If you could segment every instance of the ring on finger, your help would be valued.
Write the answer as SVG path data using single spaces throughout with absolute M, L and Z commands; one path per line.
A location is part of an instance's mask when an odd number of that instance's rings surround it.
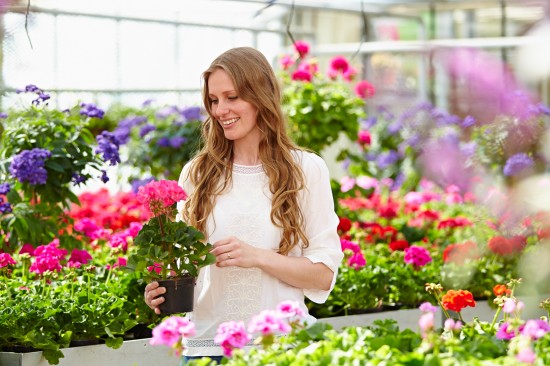
M 230 259 L 232 258 L 230 253 L 227 253 L 227 258 Z

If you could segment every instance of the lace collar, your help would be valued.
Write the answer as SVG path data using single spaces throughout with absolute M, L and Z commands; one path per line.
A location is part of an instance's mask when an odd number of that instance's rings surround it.
M 234 162 L 233 167 L 233 173 L 240 174 L 244 174 L 248 175 L 264 173 L 263 166 L 262 164 L 251 166 L 235 164 Z

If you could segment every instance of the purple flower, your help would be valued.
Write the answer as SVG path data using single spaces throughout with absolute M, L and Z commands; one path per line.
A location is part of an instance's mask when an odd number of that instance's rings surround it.
M 10 203 L 8 202 L 2 202 L 1 198 L 0 201 L 0 213 L 8 213 L 12 212 L 12 208 Z
M 97 118 L 101 119 L 104 115 L 104 111 L 98 108 L 98 107 L 91 103 L 82 103 L 80 104 L 81 108 L 80 113 L 81 115 L 85 115 L 92 118 Z
M 467 128 L 472 126 L 476 124 L 477 121 L 476 120 L 474 117 L 468 115 L 468 116 L 465 117 L 461 124 L 462 127 Z
M 376 160 L 377 164 L 380 169 L 384 169 L 393 164 L 399 159 L 399 155 L 397 151 L 389 150 L 391 151 L 383 152 L 378 156 Z
M 540 112 L 541 113 L 545 115 L 550 115 L 550 107 L 542 103 L 539 103 L 537 106 Z
M 201 111 L 200 107 L 196 106 L 192 107 L 190 107 L 186 108 L 179 113 L 185 118 L 186 121 L 198 120 L 201 120 Z
M 391 123 L 387 126 L 387 130 L 388 134 L 393 135 L 394 135 L 399 132 L 402 128 L 403 126 L 401 122 L 400 121 L 396 121 Z
M 157 128 L 153 125 L 151 124 L 147 124 L 143 126 L 142 126 L 139 132 L 139 136 L 143 138 L 144 137 L 150 132 L 155 130 Z
M 432 261 L 432 259 L 427 249 L 422 247 L 413 245 L 405 249 L 405 254 L 404 259 L 405 263 L 413 265 L 417 267 L 421 267 Z
M 171 146 L 170 141 L 171 140 L 167 137 L 162 137 L 157 141 L 157 145 L 163 147 L 169 147 Z
M 131 182 L 131 190 L 136 194 L 137 194 L 139 187 L 143 186 L 150 182 L 155 180 L 154 176 L 140 180 L 135 180 Z
M 161 109 L 156 112 L 156 117 L 160 119 L 165 119 L 170 116 L 179 112 L 177 107 L 175 106 L 169 106 Z
M 21 182 L 28 182 L 32 185 L 41 185 L 46 183 L 47 177 L 47 171 L 44 167 L 44 160 L 52 156 L 49 150 L 39 148 L 35 148 L 31 150 L 25 150 L 14 156 L 9 169 L 10 173 Z
M 514 176 L 518 174 L 527 168 L 531 167 L 534 163 L 533 159 L 524 153 L 519 153 L 512 156 L 507 160 L 503 169 L 504 176 Z
M 377 124 L 377 117 L 373 116 L 366 119 L 360 119 L 361 129 L 366 130 L 370 129 L 371 128 L 375 125 Z
M 107 176 L 107 172 L 105 170 L 101 170 L 102 174 L 100 178 L 103 183 L 107 183 L 109 181 L 109 177 Z
M 471 157 L 475 154 L 477 147 L 477 143 L 474 141 L 469 141 L 471 142 L 463 143 L 461 144 L 460 149 L 461 153 L 465 156 L 467 157 Z
M 11 189 L 11 187 L 9 183 L 3 183 L 1 184 L 0 185 L 0 195 L 6 195 Z
M 8 114 L 4 112 L 0 112 L 0 118 L 1 118 L 3 119 L 8 117 Z
M 87 176 L 75 173 L 72 175 L 72 179 L 74 184 L 79 186 L 81 183 L 85 183 L 86 182 L 88 178 Z
M 186 142 L 187 140 L 185 137 L 177 136 L 170 138 L 169 141 L 170 146 L 174 148 L 179 148 L 182 144 Z
M 519 327 L 519 330 L 522 335 L 528 336 L 535 340 L 540 338 L 550 331 L 550 325 L 545 321 L 541 319 L 536 319 L 534 320 L 527 320 L 526 323 Z
M 101 134 L 96 137 L 98 143 L 98 147 L 94 150 L 96 154 L 103 153 L 103 159 L 105 162 L 109 161 L 110 165 L 115 165 L 121 162 L 120 158 L 119 153 L 120 142 L 115 134 L 104 130 Z

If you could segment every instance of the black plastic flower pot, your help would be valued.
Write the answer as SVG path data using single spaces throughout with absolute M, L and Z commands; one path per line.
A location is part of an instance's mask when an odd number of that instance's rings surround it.
M 166 288 L 166 292 L 162 295 L 165 300 L 159 307 L 162 314 L 173 314 L 191 312 L 193 311 L 194 297 L 194 291 L 196 280 L 194 277 L 182 277 L 184 278 L 158 280 L 159 285 Z

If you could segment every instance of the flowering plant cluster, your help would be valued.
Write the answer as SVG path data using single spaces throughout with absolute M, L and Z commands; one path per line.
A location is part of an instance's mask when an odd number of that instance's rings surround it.
M 484 175 L 492 176 L 495 183 L 516 181 L 519 176 L 526 176 L 544 171 L 548 166 L 548 157 L 545 157 L 541 146 L 544 134 L 550 130 L 546 118 L 550 113 L 550 107 L 532 101 L 520 92 L 514 94 L 514 103 L 523 105 L 520 112 L 509 109 L 494 116 L 492 120 L 478 120 L 472 116 L 459 116 L 445 111 L 425 102 L 417 104 L 397 115 L 385 105 L 377 105 L 367 119 L 362 119 L 357 136 L 353 139 L 356 143 L 353 148 L 343 150 L 337 158 L 343 162 L 351 177 L 368 176 L 380 179 L 390 178 L 393 182 L 393 189 L 401 189 L 405 191 L 415 189 L 421 177 L 428 178 L 443 187 L 453 184 L 459 188 L 462 193 L 472 190 L 476 182 Z
M 171 277 L 176 278 L 186 276 L 197 277 L 200 268 L 215 262 L 215 256 L 209 252 L 213 245 L 205 242 L 203 234 L 192 226 L 188 225 L 181 219 L 176 220 L 176 203 L 187 199 L 187 193 L 173 180 L 150 181 L 144 186 L 139 187 L 137 198 L 151 214 L 151 218 L 141 229 L 134 239 L 134 250 L 128 260 L 127 267 L 138 272 L 146 273 L 150 276 L 165 279 Z
M 390 319 L 376 321 L 371 326 L 349 326 L 337 331 L 329 325 L 319 321 L 310 326 L 294 328 L 287 334 L 266 347 L 253 348 L 245 353 L 241 351 L 234 352 L 223 360 L 223 364 L 234 366 L 279 365 L 298 366 L 375 364 L 394 365 L 528 365 L 546 365 L 550 360 L 548 349 L 550 345 L 550 326 L 547 318 L 522 320 L 520 316 L 521 303 L 513 295 L 514 280 L 507 285 L 499 284 L 499 288 L 509 290 L 506 295 L 500 295 L 495 302 L 499 304 L 492 322 L 481 321 L 476 317 L 471 321 L 465 321 L 460 314 L 467 306 L 476 309 L 477 304 L 472 298 L 472 294 L 464 289 L 443 291 L 441 284 L 430 283 L 426 285 L 426 290 L 435 297 L 438 307 L 426 301 L 419 306 L 420 314 L 417 329 L 399 329 L 395 321 Z M 214 365 L 214 361 L 204 358 L 199 360 L 190 360 L 189 365 Z M 436 314 L 443 311 L 443 323 L 438 324 Z M 549 300 L 542 301 L 541 306 L 550 311 Z M 496 321 L 500 311 L 505 313 L 504 320 Z M 237 333 L 242 336 L 242 326 Z
M 117 264 L 115 250 L 109 255 L 104 255 L 99 251 L 74 249 L 70 252 L 60 247 L 59 240 L 56 239 L 50 243 L 34 247 L 29 244 L 24 246 L 15 254 L 0 253 L 0 297 L 3 305 L 0 309 L 0 350 L 9 351 L 15 346 L 29 347 L 36 350 L 41 350 L 44 357 L 51 364 L 57 364 L 63 356 L 62 348 L 68 348 L 75 340 L 100 340 L 113 349 L 122 345 L 124 335 L 137 324 L 134 306 L 127 290 L 132 278 L 123 272 Z
M 357 71 L 344 56 L 336 56 L 331 60 L 326 76 L 320 72 L 317 60 L 309 57 L 309 45 L 305 42 L 300 41 L 295 43 L 295 55 L 284 55 L 281 59 L 281 70 L 279 74 L 283 87 L 283 109 L 288 119 L 290 134 L 297 144 L 304 146 L 318 152 L 337 141 L 341 134 L 345 134 L 350 139 L 355 140 L 358 130 L 358 121 L 365 116 L 365 99 L 373 95 L 375 89 L 366 81 L 361 81 L 353 87 L 351 83 L 357 76 Z
M 392 182 L 387 180 L 379 181 L 365 177 L 352 178 L 344 177 L 341 182 L 341 189 L 346 191 L 338 200 L 337 211 L 340 217 L 339 233 L 345 258 L 341 265 L 334 289 L 323 307 L 309 302 L 310 311 L 320 317 L 398 306 L 414 307 L 430 297 L 422 290 L 425 283 L 437 281 L 450 288 L 462 288 L 471 292 L 476 299 L 490 298 L 492 294 L 486 288 L 491 288 L 504 277 L 517 277 L 521 255 L 544 255 L 545 242 L 548 238 L 548 212 L 541 212 L 524 217 L 512 232 L 496 217 L 476 203 L 473 193 L 461 194 L 457 187 L 450 186 L 443 191 L 430 181 L 422 180 L 417 191 L 410 191 L 405 194 L 391 189 Z M 550 291 L 546 278 L 531 276 L 530 281 L 540 291 Z
M 261 345 L 265 350 L 273 345 L 278 338 L 293 331 L 304 327 L 303 319 L 305 314 L 295 301 L 282 301 L 275 310 L 265 310 L 253 317 L 246 328 L 243 321 L 228 321 L 219 325 L 214 341 L 222 348 L 225 357 L 244 358 L 243 348 L 252 344 Z M 185 347 L 185 339 L 195 334 L 194 324 L 185 317 L 177 316 L 172 316 L 165 319 L 153 329 L 153 336 L 150 342 L 153 345 L 165 345 L 171 347 L 176 355 L 180 355 Z M 258 335 L 255 341 L 251 343 L 254 333 Z
M 48 108 L 49 95 L 34 85 L 28 85 L 21 93 L 36 96 L 29 108 L 21 110 L 15 108 L 8 111 L 0 120 L 3 126 L 3 131 L 0 139 L 0 248 L 9 252 L 14 251 L 20 243 L 30 243 L 36 245 L 49 241 L 58 236 L 58 231 L 69 218 L 63 212 L 73 202 L 79 202 L 73 191 L 74 187 L 82 185 L 91 178 L 97 178 L 105 181 L 109 180 L 103 167 L 107 161 L 111 166 L 117 163 L 118 144 L 111 139 L 100 137 L 96 140 L 88 128 L 91 118 L 101 118 L 102 111 L 92 104 L 82 104 L 63 111 Z M 69 235 L 62 235 L 58 237 L 66 247 L 76 245 Z
M 141 180 L 150 178 L 174 180 L 178 178 L 182 167 L 200 147 L 201 138 L 200 133 L 201 125 L 204 117 L 200 107 L 157 106 L 151 101 L 146 101 L 139 109 L 120 105 L 114 105 L 106 111 L 104 119 L 110 120 L 109 124 L 114 126 L 111 132 L 120 141 L 122 166 L 130 168 L 129 177 L 123 177 L 131 183 L 138 184 Z

